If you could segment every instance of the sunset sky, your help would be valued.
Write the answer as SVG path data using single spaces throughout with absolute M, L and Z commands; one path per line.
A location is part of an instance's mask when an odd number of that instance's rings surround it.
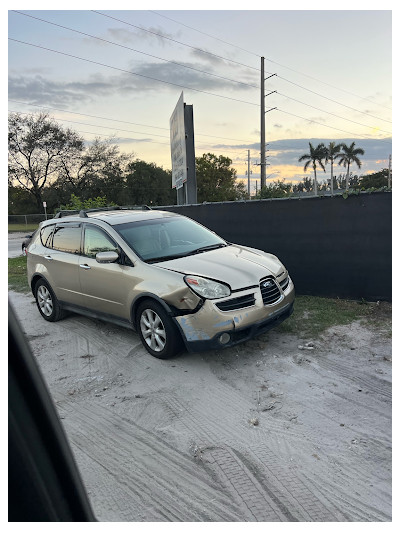
M 260 57 L 265 56 L 266 76 L 277 74 L 266 81 L 266 93 L 274 92 L 266 98 L 266 109 L 278 108 L 266 113 L 266 137 L 270 167 L 266 168 L 269 179 L 301 180 L 305 175 L 298 158 L 308 150 L 308 142 L 353 142 L 365 150 L 361 172 L 365 173 L 387 168 L 391 152 L 392 18 L 390 3 L 384 1 L 374 5 L 383 10 L 361 10 L 349 3 L 336 3 L 338 11 L 314 10 L 313 3 L 300 4 L 308 10 L 259 10 L 269 4 L 240 4 L 250 9 L 241 11 L 226 10 L 221 3 L 201 2 L 202 11 L 180 9 L 177 3 L 168 4 L 170 11 L 163 10 L 161 2 L 150 2 L 148 10 L 133 10 L 138 3 L 132 2 L 128 11 L 114 2 L 57 3 L 72 10 L 51 10 L 40 2 L 35 3 L 35 11 L 8 6 L 8 75 L 8 111 L 27 113 L 49 112 L 58 122 L 77 131 L 89 142 L 97 136 L 106 139 L 111 136 L 123 152 L 134 152 L 137 157 L 170 170 L 169 119 L 183 90 L 185 103 L 193 105 L 196 156 L 209 152 L 229 156 L 242 179 L 247 168 L 247 150 L 250 150 L 253 186 L 259 177 L 260 141 Z M 109 11 L 111 4 L 119 11 Z

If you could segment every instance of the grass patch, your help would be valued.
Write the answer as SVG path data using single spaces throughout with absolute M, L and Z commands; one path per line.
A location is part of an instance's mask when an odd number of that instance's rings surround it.
M 9 233 L 18 232 L 29 234 L 33 233 L 38 227 L 38 223 L 30 223 L 28 224 L 8 224 L 8 231 Z
M 378 327 L 384 323 L 391 329 L 391 304 L 384 302 L 378 304 L 369 302 L 326 298 L 311 296 L 297 296 L 294 305 L 294 311 L 291 317 L 280 325 L 277 329 L 283 332 L 294 334 L 303 338 L 311 337 L 315 338 L 322 334 L 325 330 L 333 326 L 346 325 L 361 319 L 365 319 L 371 327 L 377 326 Z
M 20 256 L 22 257 L 10 258 L 8 260 L 8 288 L 15 291 L 20 292 L 29 292 L 30 288 L 27 281 L 27 267 L 26 265 L 27 261 L 25 256 Z

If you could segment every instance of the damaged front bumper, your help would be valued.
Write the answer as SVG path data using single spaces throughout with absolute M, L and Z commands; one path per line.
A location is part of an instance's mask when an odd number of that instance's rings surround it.
M 201 308 L 195 313 L 175 317 L 174 319 L 182 335 L 187 351 L 192 352 L 220 349 L 244 342 L 259 335 L 280 324 L 292 314 L 295 293 L 293 284 L 291 280 L 288 286 L 282 293 L 282 298 L 274 305 L 264 305 L 260 292 L 254 294 L 255 302 L 253 306 L 228 312 L 221 311 L 217 306 L 215 300 L 206 300 Z

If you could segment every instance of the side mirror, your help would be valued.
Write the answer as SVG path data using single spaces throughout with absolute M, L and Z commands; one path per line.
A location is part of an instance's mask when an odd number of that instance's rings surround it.
M 109 251 L 105 252 L 98 252 L 96 255 L 96 261 L 99 263 L 112 263 L 118 260 L 119 256 L 118 252 L 112 251 Z

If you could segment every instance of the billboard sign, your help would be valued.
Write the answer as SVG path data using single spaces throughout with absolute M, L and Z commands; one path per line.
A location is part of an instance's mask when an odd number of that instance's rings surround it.
M 183 92 L 182 92 L 174 111 L 170 119 L 170 141 L 171 149 L 172 171 L 172 188 L 180 189 L 187 180 L 186 140 L 185 135 L 184 104 Z

